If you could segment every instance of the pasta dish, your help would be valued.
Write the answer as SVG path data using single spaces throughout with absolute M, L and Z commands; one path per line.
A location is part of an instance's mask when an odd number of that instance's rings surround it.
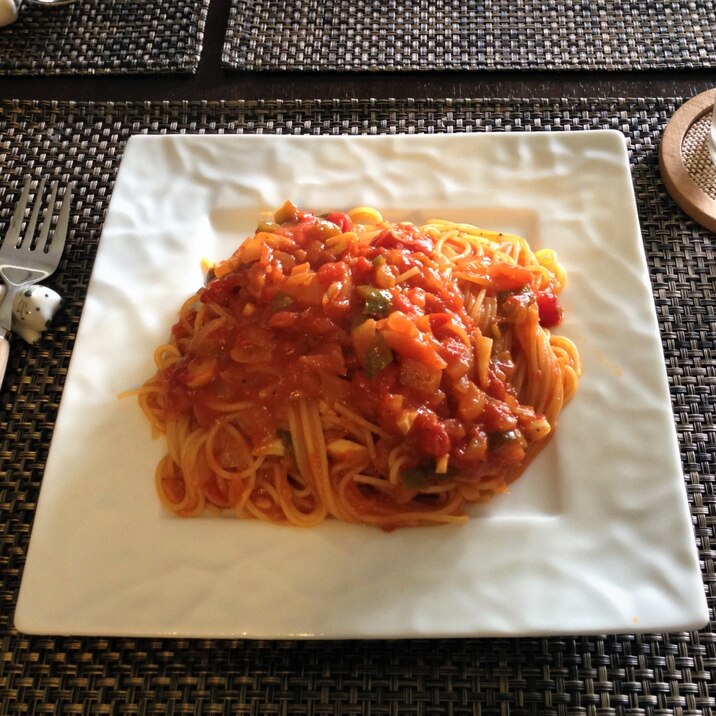
M 229 511 L 240 517 L 309 527 L 329 518 L 384 528 L 466 522 L 466 507 L 507 491 L 552 434 L 564 404 L 576 393 L 580 371 L 578 352 L 569 340 L 551 333 L 564 314 L 559 299 L 567 274 L 551 249 L 532 250 L 523 238 L 438 219 L 422 225 L 388 222 L 373 207 L 316 215 L 286 202 L 226 259 L 208 268 L 206 283 L 184 302 L 167 342 L 155 350 L 156 373 L 135 394 L 155 431 L 166 439 L 167 453 L 156 469 L 156 488 L 165 507 L 180 516 Z

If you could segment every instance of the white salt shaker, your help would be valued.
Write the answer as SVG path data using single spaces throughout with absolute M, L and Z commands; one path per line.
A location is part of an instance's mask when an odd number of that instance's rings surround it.
M 52 319 L 61 306 L 62 301 L 61 297 L 57 292 L 42 285 L 38 284 L 28 287 L 16 295 L 13 305 L 12 331 L 31 344 L 37 343 L 42 333 L 50 324 Z M 4 296 L 6 289 L 5 285 L 0 285 L 0 302 Z

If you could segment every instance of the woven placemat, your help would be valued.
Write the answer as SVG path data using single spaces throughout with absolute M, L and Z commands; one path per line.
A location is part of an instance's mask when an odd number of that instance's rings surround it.
M 711 628 L 689 633 L 547 638 L 321 642 L 279 641 L 30 637 L 15 632 L 12 619 L 48 447 L 94 257 L 125 140 L 134 133 L 380 133 L 393 132 L 580 131 L 609 127 L 623 132 L 628 141 L 634 184 L 669 376 L 687 490 L 711 610 L 716 596 L 714 553 L 716 434 L 713 409 L 716 404 L 716 251 L 713 237 L 677 209 L 658 178 L 657 146 L 666 123 L 678 104 L 677 100 L 567 100 L 341 101 L 194 103 L 102 103 L 0 102 L 0 232 L 8 225 L 10 206 L 25 173 L 47 173 L 76 182 L 76 198 L 65 261 L 51 283 L 69 300 L 37 347 L 14 344 L 7 382 L 0 395 L 0 713 L 19 716 L 31 713 L 76 714 L 195 714 L 397 716 L 544 714 L 615 716 L 710 714 L 716 704 L 716 640 Z
M 25 75 L 163 73 L 195 73 L 199 63 L 209 0 L 79 0 L 71 5 L 48 8 L 26 3 L 22 6 L 17 22 L 0 30 L 0 74 Z
M 250 70 L 371 70 L 594 69 L 623 70 L 698 67 L 716 66 L 716 7 L 713 0 L 517 0 L 366 0 L 360 3 L 349 0 L 300 0 L 290 3 L 280 0 L 233 0 L 222 61 L 227 68 Z
M 701 190 L 712 200 L 716 201 L 716 166 L 711 158 L 708 147 L 708 138 L 710 134 L 712 121 L 710 116 L 704 116 L 699 121 L 695 122 L 685 136 L 682 151 L 685 166 L 689 175 Z

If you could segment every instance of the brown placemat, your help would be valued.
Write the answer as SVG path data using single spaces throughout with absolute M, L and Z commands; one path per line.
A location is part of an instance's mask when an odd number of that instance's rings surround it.
M 0 74 L 25 75 L 175 73 L 195 73 L 199 64 L 209 0 L 80 0 L 70 5 L 49 8 L 25 3 L 21 8 L 17 22 L 0 30 Z
M 73 219 L 64 262 L 51 282 L 69 301 L 37 346 L 15 345 L 0 405 L 0 713 L 17 716 L 33 713 L 72 714 L 195 714 L 397 716 L 544 714 L 615 716 L 711 714 L 715 704 L 716 639 L 710 627 L 691 633 L 516 639 L 475 639 L 329 642 L 45 637 L 19 635 L 12 626 L 12 618 L 50 438 L 102 225 L 126 139 L 135 133 L 344 133 L 620 130 L 627 138 L 637 202 L 662 337 L 688 495 L 710 609 L 716 595 L 714 552 L 716 434 L 713 409 L 716 404 L 716 268 L 714 238 L 679 210 L 663 188 L 658 172 L 657 147 L 666 123 L 680 102 L 674 99 L 594 100 L 584 99 L 474 100 L 182 103 L 104 103 L 0 102 L 0 232 L 6 228 L 17 187 L 28 172 L 72 179 L 76 185 Z
M 327 3 L 322 0 L 233 0 L 223 53 L 223 63 L 226 68 L 245 70 L 433 70 L 521 69 L 592 69 L 625 70 L 670 68 L 711 67 L 716 66 L 716 6 L 713 0 L 597 0 L 483 0 L 479 2 L 464 0 L 336 0 Z

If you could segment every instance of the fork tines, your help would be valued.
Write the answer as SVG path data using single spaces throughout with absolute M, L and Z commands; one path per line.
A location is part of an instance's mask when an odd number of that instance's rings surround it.
M 63 183 L 64 195 L 55 227 L 55 233 L 59 241 L 50 241 L 50 233 L 56 211 L 56 205 L 59 186 L 59 182 L 55 180 L 50 183 L 50 194 L 39 235 L 36 241 L 32 243 L 37 223 L 41 213 L 45 188 L 47 181 L 45 176 L 41 178 L 38 185 L 24 232 L 21 237 L 21 231 L 32 187 L 32 177 L 27 176 L 23 189 L 0 250 L 5 247 L 16 249 L 22 247 L 29 249 L 41 248 L 46 252 L 62 251 L 69 220 L 71 193 L 69 183 Z

